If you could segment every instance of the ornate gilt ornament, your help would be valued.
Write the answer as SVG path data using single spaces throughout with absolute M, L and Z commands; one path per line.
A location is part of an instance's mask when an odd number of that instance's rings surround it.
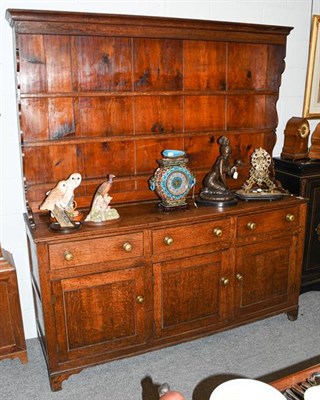
M 289 193 L 284 190 L 279 182 L 275 182 L 273 178 L 271 178 L 271 171 L 273 171 L 272 157 L 266 150 L 260 147 L 260 148 L 255 149 L 251 156 L 251 167 L 249 171 L 249 177 L 243 185 L 241 189 L 236 192 L 237 196 L 245 200 L 273 200 L 289 194 Z

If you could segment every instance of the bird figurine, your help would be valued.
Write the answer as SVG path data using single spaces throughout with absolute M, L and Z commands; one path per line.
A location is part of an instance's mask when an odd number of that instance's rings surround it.
M 66 180 L 60 180 L 55 187 L 46 193 L 47 196 L 40 206 L 40 210 L 48 210 L 52 212 L 56 204 L 60 205 L 60 203 L 62 200 L 68 188 L 68 184 Z
M 103 182 L 99 187 L 97 191 L 96 195 L 100 195 L 99 194 L 103 196 L 110 191 L 113 181 L 113 180 L 115 177 L 115 175 L 111 174 L 109 174 L 109 178 L 108 181 Z
M 116 209 L 112 208 L 109 204 L 113 198 L 109 194 L 115 175 L 110 174 L 109 179 L 101 184 L 98 188 L 93 199 L 92 204 L 90 211 L 85 220 L 85 222 L 102 223 L 110 221 L 115 219 L 119 219 L 120 217 Z
M 79 173 L 72 173 L 68 178 L 66 182 L 67 182 L 67 189 L 63 197 L 60 202 L 60 205 L 64 208 L 69 212 L 74 210 L 74 190 L 80 185 L 82 178 L 81 174 Z

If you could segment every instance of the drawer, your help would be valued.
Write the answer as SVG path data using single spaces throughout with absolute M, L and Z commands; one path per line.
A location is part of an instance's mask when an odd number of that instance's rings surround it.
M 290 229 L 297 227 L 299 223 L 299 207 L 290 207 L 292 208 L 281 209 L 273 211 L 264 212 L 243 216 L 238 218 L 237 231 L 237 236 L 242 238 L 244 237 L 253 236 L 265 233 L 270 233 L 276 231 Z
M 143 254 L 143 233 L 133 233 L 135 234 L 120 235 L 108 237 L 86 240 L 69 242 L 58 244 L 49 245 L 49 249 L 50 265 L 52 269 L 57 269 L 89 264 L 112 261 L 114 260 L 125 259 L 142 256 Z
M 225 241 L 230 239 L 230 220 L 227 219 L 216 221 L 176 227 L 170 227 L 157 230 L 153 230 L 152 235 L 153 254 L 156 254 L 188 248 Z

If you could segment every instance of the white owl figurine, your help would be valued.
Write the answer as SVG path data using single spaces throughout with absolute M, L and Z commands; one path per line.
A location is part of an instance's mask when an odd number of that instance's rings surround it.
M 47 191 L 47 196 L 40 206 L 40 210 L 48 210 L 53 211 L 53 210 L 55 206 L 56 205 L 60 206 L 60 203 L 68 189 L 68 184 L 66 180 L 62 180 L 57 183 L 57 184 L 53 189 L 48 192 Z
M 66 182 L 67 182 L 67 189 L 60 203 L 61 207 L 67 210 L 68 211 L 72 211 L 74 208 L 74 203 L 73 205 L 74 199 L 74 191 L 80 184 L 82 180 L 82 177 L 80 173 L 74 173 L 69 176 L 69 177 Z

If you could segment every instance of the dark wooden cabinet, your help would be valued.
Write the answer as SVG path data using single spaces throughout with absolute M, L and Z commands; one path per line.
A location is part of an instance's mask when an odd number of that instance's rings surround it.
M 308 211 L 306 225 L 306 232 L 304 254 L 303 260 L 302 279 L 301 292 L 312 290 L 320 290 L 320 162 L 312 160 L 299 160 L 295 161 L 278 158 L 274 158 L 276 177 L 282 183 L 283 187 L 293 194 L 304 197 L 309 199 L 308 206 Z
M 19 358 L 23 364 L 27 363 L 28 359 L 24 332 L 20 304 L 17 277 L 13 259 L 10 253 L 4 250 L 2 250 L 0 245 L 0 360 L 7 358 Z
M 286 311 L 292 320 L 297 317 L 307 200 L 293 197 L 271 202 L 240 202 L 232 207 L 195 207 L 190 198 L 188 209 L 169 213 L 160 211 L 155 193 L 149 189 L 148 182 L 164 149 L 182 149 L 188 154 L 190 168 L 197 178 L 196 195 L 203 179 L 219 154 L 218 139 L 223 135 L 228 137 L 233 150 L 231 162 L 240 160 L 238 181 L 228 180 L 231 189 L 240 188 L 248 176 L 251 154 L 257 147 L 264 147 L 271 155 L 276 139 L 277 114 L 276 107 L 284 64 L 288 27 L 177 19 L 42 11 L 7 10 L 7 18 L 14 30 L 16 62 L 16 78 L 27 212 L 25 216 L 38 334 L 47 363 L 52 391 L 61 389 L 63 380 L 86 367 L 178 343 Z M 113 205 L 122 218 L 111 225 L 90 226 L 84 224 L 79 230 L 66 234 L 49 229 L 50 217 L 38 209 L 47 191 L 74 172 L 82 173 L 82 182 L 75 192 L 75 199 L 80 210 L 86 215 L 96 189 L 110 173 L 116 175 L 112 189 Z

